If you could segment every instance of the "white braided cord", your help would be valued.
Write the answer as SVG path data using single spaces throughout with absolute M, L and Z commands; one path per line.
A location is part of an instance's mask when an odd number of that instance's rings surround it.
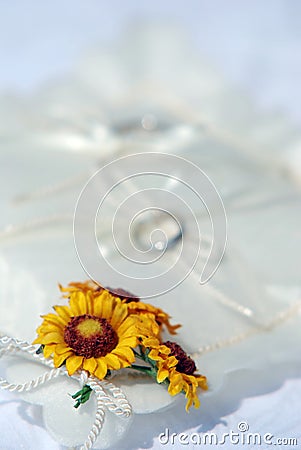
M 96 401 L 97 405 L 94 422 L 90 430 L 87 438 L 85 442 L 80 448 L 80 450 L 87 450 L 92 448 L 98 437 L 102 429 L 105 417 L 105 412 L 104 407 L 101 396 L 98 393 L 92 386 L 90 386 L 94 393 L 96 397 Z
M 215 343 L 204 346 L 199 349 L 190 356 L 195 359 L 196 359 L 206 353 L 214 351 L 237 344 L 244 341 L 249 338 L 257 335 L 263 333 L 271 331 L 281 325 L 285 323 L 290 319 L 296 316 L 301 310 L 301 300 L 294 301 L 294 303 L 284 310 L 276 314 L 271 320 L 264 324 L 255 325 L 245 332 L 237 335 L 232 336 L 223 340 L 217 341 Z
M 111 383 L 107 383 L 105 380 L 101 380 L 101 381 L 94 377 L 90 377 L 87 382 L 87 383 L 91 388 L 98 396 L 110 412 L 112 412 L 118 416 L 126 418 L 130 416 L 132 411 L 131 407 L 121 389 L 117 387 Z
M 105 417 L 105 407 L 111 412 L 120 417 L 127 418 L 131 415 L 132 411 L 131 407 L 121 389 L 113 384 L 105 380 L 100 380 L 93 376 L 90 376 L 86 371 L 81 370 L 70 377 L 78 381 L 81 387 L 88 385 L 94 393 L 96 398 L 96 408 L 95 419 L 85 442 L 80 448 L 80 450 L 87 450 L 92 448 L 98 437 L 102 429 Z M 0 357 L 13 354 L 20 351 L 31 358 L 38 361 L 52 369 L 34 379 L 27 382 L 18 384 L 10 383 L 5 379 L 0 376 L 0 388 L 5 389 L 11 392 L 27 392 L 40 386 L 61 375 L 69 376 L 65 366 L 59 368 L 55 368 L 52 360 L 44 358 L 44 355 L 36 353 L 37 348 L 29 343 L 5 335 L 0 337 Z

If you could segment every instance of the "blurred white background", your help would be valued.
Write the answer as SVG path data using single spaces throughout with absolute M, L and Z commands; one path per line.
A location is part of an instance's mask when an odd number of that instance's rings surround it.
M 20 90 L 27 93 L 35 89 L 45 81 L 64 73 L 70 69 L 84 50 L 100 42 L 113 41 L 134 23 L 148 20 L 173 22 L 181 26 L 190 33 L 192 44 L 197 46 L 202 54 L 215 64 L 228 80 L 244 88 L 265 108 L 275 108 L 289 113 L 294 120 L 301 124 L 301 91 L 300 87 L 301 71 L 301 3 L 297 0 L 245 0 L 191 0 L 187 1 L 173 0 L 159 1 L 119 0 L 103 1 L 91 0 L 87 2 L 76 0 L 41 2 L 34 0 L 23 2 L 1 0 L 0 5 L 1 10 L 0 19 L 0 89 L 6 91 Z

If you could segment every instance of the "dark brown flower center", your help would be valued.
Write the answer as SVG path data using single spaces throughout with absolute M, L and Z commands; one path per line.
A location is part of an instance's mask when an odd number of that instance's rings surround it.
M 182 348 L 181 346 L 173 342 L 169 341 L 168 341 L 163 344 L 169 348 L 170 348 L 171 352 L 170 354 L 175 357 L 178 361 L 178 363 L 176 366 L 176 370 L 179 372 L 184 373 L 188 375 L 192 375 L 196 370 L 196 366 L 194 361 L 190 358 Z
M 64 338 L 67 345 L 73 349 L 76 355 L 83 356 L 87 358 L 104 356 L 111 351 L 117 346 L 118 340 L 117 334 L 106 319 L 87 314 L 83 315 L 77 316 L 71 318 L 64 331 Z

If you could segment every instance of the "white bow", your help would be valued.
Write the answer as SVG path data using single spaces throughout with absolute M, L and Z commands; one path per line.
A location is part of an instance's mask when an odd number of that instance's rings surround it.
M 97 407 L 95 415 L 95 419 L 87 438 L 80 450 L 84 450 L 91 449 L 102 429 L 105 417 L 105 408 L 120 417 L 128 418 L 132 413 L 132 409 L 122 390 L 107 380 L 100 380 L 93 376 L 89 376 L 88 372 L 83 370 L 70 376 L 79 382 L 81 387 L 88 385 L 92 390 L 96 397 Z M 13 392 L 19 392 L 30 391 L 43 384 L 59 376 L 69 376 L 65 366 L 59 368 L 55 368 L 52 360 L 44 358 L 44 355 L 36 353 L 37 348 L 29 343 L 7 336 L 0 337 L 0 357 L 21 351 L 25 353 L 30 359 L 37 361 L 51 369 L 36 378 L 21 384 L 16 384 L 10 383 L 5 379 L 0 376 L 0 388 Z

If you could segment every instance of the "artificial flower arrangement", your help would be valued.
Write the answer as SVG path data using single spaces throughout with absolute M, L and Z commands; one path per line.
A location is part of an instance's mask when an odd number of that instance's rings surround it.
M 54 312 L 43 316 L 43 323 L 37 330 L 38 335 L 33 344 L 41 344 L 37 352 L 43 352 L 44 358 L 53 358 L 53 364 L 57 368 L 65 365 L 69 376 L 81 370 L 86 371 L 89 376 L 93 376 L 100 380 L 108 379 L 114 370 L 128 369 L 142 372 L 168 387 L 169 394 L 173 396 L 183 392 L 187 398 L 186 411 L 192 406 L 199 408 L 198 388 L 207 390 L 207 381 L 205 376 L 196 373 L 196 366 L 194 362 L 178 344 L 169 340 L 162 342 L 162 332 L 164 328 L 173 336 L 181 325 L 171 325 L 170 316 L 161 309 L 143 302 L 138 298 L 120 288 L 114 294 L 108 289 L 102 288 L 92 281 L 81 283 L 70 283 L 66 288 L 60 287 L 64 297 L 69 299 L 69 305 L 59 306 L 54 306 Z M 76 408 L 88 400 L 92 389 L 86 384 L 82 389 L 73 395 Z

